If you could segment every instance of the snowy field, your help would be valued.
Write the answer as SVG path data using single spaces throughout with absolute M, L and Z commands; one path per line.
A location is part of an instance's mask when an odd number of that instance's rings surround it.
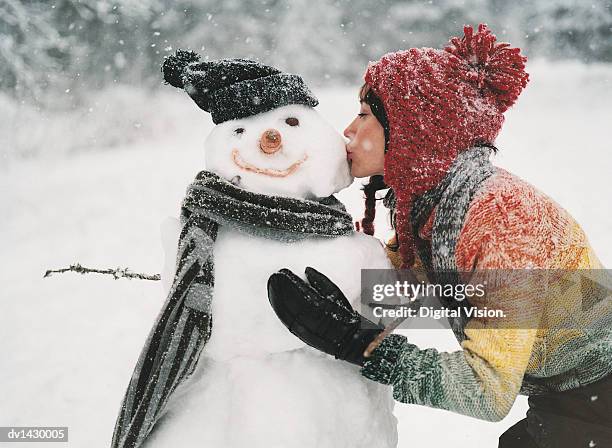
M 162 95 L 117 90 L 109 100 L 101 96 L 90 114 L 46 118 L 35 114 L 1 120 L 0 136 L 4 141 L 0 163 L 0 254 L 0 354 L 0 426 L 69 426 L 70 447 L 108 447 L 120 402 L 145 337 L 164 299 L 160 282 L 115 280 L 107 276 L 64 274 L 42 279 L 45 269 L 63 267 L 77 261 L 86 266 L 101 267 L 127 266 L 138 272 L 159 273 L 165 260 L 160 239 L 160 223 L 168 216 L 175 216 L 186 186 L 203 166 L 203 141 L 211 125 L 209 116 L 198 110 L 185 94 L 168 87 Z M 605 266 L 612 265 L 612 214 L 610 210 L 612 95 L 612 67 L 535 63 L 528 67 L 533 79 L 514 109 L 507 114 L 507 123 L 497 143 L 501 150 L 494 163 L 512 170 L 552 196 L 580 221 Z M 500 423 L 490 423 L 428 408 L 396 404 L 396 414 L 400 423 L 400 446 L 497 447 L 497 436 L 525 414 L 526 399 L 520 396 L 510 414 Z M 358 110 L 356 88 L 318 91 L 321 112 L 341 131 Z M 458 346 L 449 330 L 424 330 L 408 333 L 413 343 L 442 350 L 456 350 Z M 339 195 L 356 219 L 362 216 L 361 194 L 356 184 Z M 5 140 L 12 135 L 38 156 L 16 162 Z M 379 237 L 387 236 L 381 211 L 379 218 Z M 0 114 L 10 114 L 10 106 L 0 102 Z M 94 140 L 100 144 L 81 152 Z M 123 95 L 131 101 L 116 102 Z

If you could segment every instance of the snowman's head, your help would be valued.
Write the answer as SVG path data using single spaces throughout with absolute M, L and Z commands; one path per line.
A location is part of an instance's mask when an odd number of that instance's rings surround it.
M 198 106 L 210 113 L 215 125 L 206 142 L 206 168 L 250 191 L 263 194 L 302 198 L 318 198 L 328 196 L 348 186 L 352 182 L 343 139 L 313 108 L 319 103 L 300 76 L 283 72 L 276 68 L 246 59 L 203 60 L 194 50 L 179 50 L 165 57 L 162 66 L 165 81 L 172 86 L 185 90 Z
M 340 134 L 311 107 L 306 105 L 292 104 L 244 118 L 226 121 L 214 127 L 205 143 L 205 162 L 206 168 L 250 191 L 263 194 L 302 198 L 318 198 L 328 196 L 350 185 L 352 178 L 346 156 L 345 143 Z

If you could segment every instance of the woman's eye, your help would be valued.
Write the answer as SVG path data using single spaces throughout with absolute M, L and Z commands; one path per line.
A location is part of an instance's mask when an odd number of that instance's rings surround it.
M 366 113 L 358 113 L 359 118 L 360 117 L 363 117 L 369 115 Z
M 244 134 L 245 129 L 243 128 L 238 128 L 234 130 L 234 133 L 238 135 L 242 134 L 243 132 Z
M 299 125 L 299 121 L 297 118 L 293 117 L 290 117 L 285 120 L 285 122 L 290 126 L 297 126 Z

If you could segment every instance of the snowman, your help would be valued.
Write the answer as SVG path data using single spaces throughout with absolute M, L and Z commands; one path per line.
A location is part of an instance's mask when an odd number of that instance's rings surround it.
M 333 194 L 352 184 L 343 138 L 313 109 L 318 103 L 300 77 L 243 58 L 203 62 L 195 52 L 180 50 L 165 59 L 162 69 L 167 83 L 185 90 L 201 109 L 211 113 L 215 125 L 205 143 L 205 171 L 200 172 L 187 191 L 179 220 L 165 224 L 165 235 L 177 234 L 179 239 L 165 237 L 167 256 L 172 262 L 162 277 L 169 287 L 167 299 L 146 342 L 125 395 L 113 438 L 113 447 L 335 447 L 392 447 L 397 445 L 397 427 L 389 388 L 361 377 L 358 366 L 341 362 L 304 344 L 284 327 L 269 304 L 266 285 L 270 274 L 284 267 L 302 273 L 307 265 L 327 273 L 355 306 L 360 298 L 360 270 L 364 268 L 390 269 L 390 264 L 380 243 L 375 238 L 354 231 L 351 218 Z

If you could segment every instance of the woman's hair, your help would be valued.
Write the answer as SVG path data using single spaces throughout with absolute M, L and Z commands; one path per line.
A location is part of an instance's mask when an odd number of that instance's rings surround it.
M 385 137 L 385 154 L 388 149 L 388 145 L 390 136 L 390 130 L 387 115 L 382 101 L 375 93 L 367 83 L 364 83 L 360 89 L 359 94 L 359 100 L 369 105 L 372 112 L 383 128 Z
M 362 189 L 365 195 L 365 207 L 364 216 L 359 225 L 365 234 L 374 235 L 374 220 L 376 213 L 376 192 L 388 188 L 383 179 L 383 175 L 375 175 L 370 177 L 368 183 L 364 185 Z M 373 91 L 368 84 L 363 84 L 359 92 L 359 100 L 369 105 L 373 115 L 380 123 L 384 130 L 385 140 L 385 153 L 387 152 L 390 133 L 389 125 L 387 117 L 382 101 Z

